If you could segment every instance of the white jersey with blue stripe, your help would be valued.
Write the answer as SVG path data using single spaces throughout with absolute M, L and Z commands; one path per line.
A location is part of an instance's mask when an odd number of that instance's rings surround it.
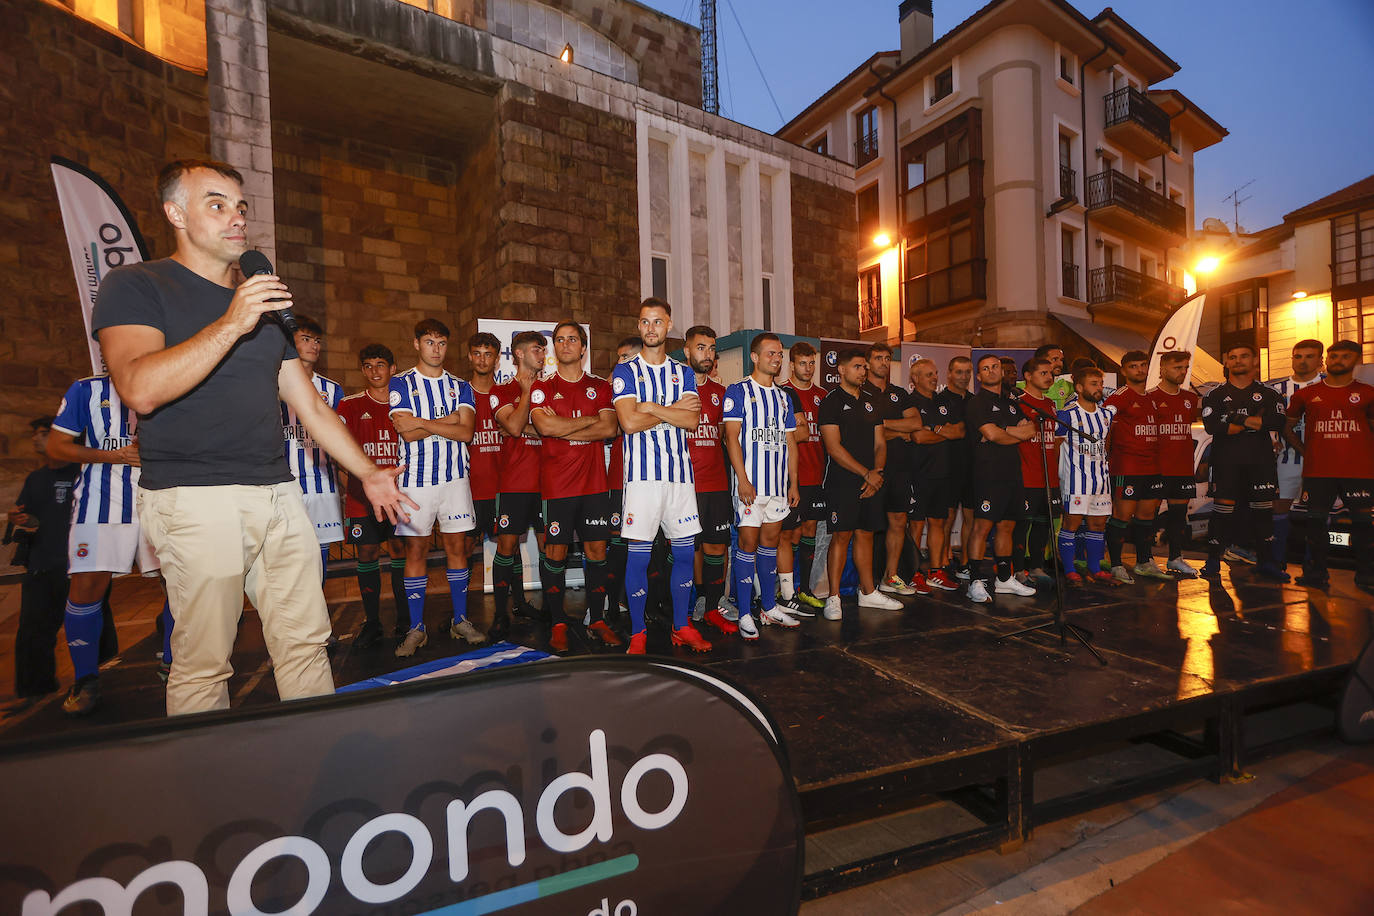
M 663 421 L 646 430 L 623 435 L 623 462 L 626 482 L 647 481 L 695 483 L 686 431 Z M 616 366 L 612 374 L 613 401 L 631 397 L 637 400 L 671 406 L 688 393 L 696 391 L 695 374 L 679 362 L 668 358 L 660 365 L 648 364 L 641 354 Z
M 283 429 L 285 456 L 289 467 L 305 494 L 337 493 L 337 476 L 334 463 L 325 450 L 317 445 L 294 410 L 284 400 L 280 405 Z M 338 383 L 312 372 L 311 382 L 321 398 L 332 410 L 336 409 L 343 396 L 343 389 Z
M 1075 402 L 1057 411 L 1064 437 L 1060 452 L 1059 469 L 1061 490 L 1064 496 L 1110 494 L 1111 488 L 1106 443 L 1108 430 L 1116 408 L 1099 404 L 1092 412 L 1084 409 L 1080 402 Z M 1096 441 L 1088 440 L 1076 430 L 1081 430 L 1095 437 Z
M 745 470 L 758 497 L 786 496 L 788 485 L 787 433 L 796 429 L 794 405 L 788 393 L 778 385 L 763 386 L 750 377 L 728 386 L 724 398 L 722 416 L 724 422 L 740 422 L 739 438 Z
M 53 425 L 54 430 L 74 437 L 79 445 L 102 450 L 116 450 L 132 444 L 138 420 L 134 412 L 123 405 L 109 377 L 101 375 L 82 379 L 72 384 L 65 395 Z M 73 498 L 72 520 L 78 523 L 129 524 L 136 521 L 135 489 L 141 470 L 128 464 L 83 464 Z
M 413 368 L 393 376 L 390 385 L 390 413 L 407 412 L 420 419 L 437 420 L 465 408 L 475 413 L 475 398 L 470 384 L 445 370 L 437 377 L 426 376 Z M 400 461 L 406 466 L 398 481 L 400 486 L 433 486 L 466 477 L 468 465 L 466 444 L 438 435 L 431 435 L 415 441 L 400 441 Z
M 1325 378 L 1325 373 L 1319 373 L 1307 382 L 1301 382 L 1288 377 L 1266 381 L 1265 385 L 1280 394 L 1286 408 L 1292 396 L 1297 391 L 1320 382 Z M 1288 444 L 1286 439 L 1280 436 L 1279 443 L 1282 447 L 1277 454 L 1277 464 L 1281 467 L 1285 465 L 1301 465 L 1302 456 Z M 1304 429 L 1304 420 L 1300 419 L 1294 429 L 1300 439 Z

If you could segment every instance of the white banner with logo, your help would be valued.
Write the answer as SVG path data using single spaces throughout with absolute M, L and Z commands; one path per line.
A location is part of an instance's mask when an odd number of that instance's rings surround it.
M 1160 377 L 1160 362 L 1162 353 L 1176 351 L 1195 351 L 1206 298 L 1205 293 L 1197 293 L 1182 304 L 1170 315 L 1156 337 L 1152 349 L 1146 385 L 1148 389 L 1157 385 Z
M 100 374 L 106 371 L 98 343 L 91 335 L 92 310 L 102 278 L 114 267 L 146 260 L 147 251 L 135 221 L 114 190 L 103 179 L 80 164 L 55 156 L 50 161 L 77 286 L 93 371 Z

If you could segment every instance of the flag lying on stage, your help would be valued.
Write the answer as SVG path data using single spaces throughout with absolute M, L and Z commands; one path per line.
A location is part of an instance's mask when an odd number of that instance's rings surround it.
M 121 265 L 141 262 L 147 259 L 147 249 L 134 219 L 112 187 L 98 175 L 80 164 L 58 156 L 52 156 L 51 166 L 73 266 L 93 369 L 97 375 L 106 371 L 98 344 L 91 335 L 91 315 L 100 282 L 109 270 Z
M 534 649 L 505 642 L 501 642 L 463 654 L 439 659 L 391 673 L 381 675 L 338 688 L 336 692 L 341 693 L 395 685 L 495 668 L 541 661 L 555 657 Z

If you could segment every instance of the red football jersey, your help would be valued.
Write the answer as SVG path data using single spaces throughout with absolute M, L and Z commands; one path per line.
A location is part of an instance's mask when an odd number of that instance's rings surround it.
M 338 403 L 337 412 L 354 438 L 361 446 L 364 453 L 380 467 L 394 467 L 398 462 L 398 447 L 399 437 L 389 418 L 389 403 L 376 401 L 365 391 L 345 397 Z M 344 513 L 346 517 L 353 518 L 374 514 L 358 477 L 350 474 L 345 494 Z
M 603 440 L 579 441 L 552 437 L 541 440 L 541 490 L 544 500 L 608 492 Z M 610 385 L 602 378 L 586 373 L 572 382 L 555 373 L 552 377 L 536 382 L 531 391 L 531 412 L 543 410 L 565 418 L 597 416 L 601 410 L 613 410 Z
M 1029 407 L 1022 407 L 1022 412 L 1033 421 L 1038 421 L 1037 433 L 1032 439 L 1018 444 L 1022 472 L 1023 486 L 1030 488 L 1044 488 L 1047 468 L 1050 486 L 1057 487 L 1059 479 L 1058 468 L 1059 449 L 1055 441 L 1057 425 L 1056 406 L 1052 400 L 1025 393 L 1015 402 L 1019 405 L 1032 405 L 1048 413 L 1049 417 L 1037 413 Z M 1045 464 L 1043 464 L 1040 453 L 1043 448 Z
M 502 444 L 499 480 L 500 493 L 540 493 L 540 438 L 528 434 L 514 437 L 505 434 L 502 429 Z M 488 399 L 492 406 L 493 414 L 499 413 L 504 407 L 517 405 L 522 393 L 518 382 L 512 380 L 494 387 Z
M 698 383 L 697 390 L 701 404 L 699 424 L 695 432 L 688 432 L 687 437 L 697 492 L 709 492 L 728 491 L 729 485 L 725 452 L 720 435 L 725 387 L 709 378 L 703 383 Z
M 1171 477 L 1193 477 L 1195 473 L 1194 456 L 1195 445 L 1192 435 L 1192 424 L 1200 417 L 1201 397 L 1194 392 L 1184 389 L 1171 396 L 1157 387 L 1148 393 L 1154 402 L 1158 433 L 1158 468 L 1161 475 Z
M 1110 428 L 1109 471 L 1114 476 L 1159 475 L 1158 427 L 1154 400 L 1147 394 L 1138 394 L 1127 386 L 1116 390 L 1104 403 L 1117 409 Z
M 1374 386 L 1358 381 L 1342 387 L 1334 387 L 1325 381 L 1297 390 L 1290 398 L 1287 414 L 1289 418 L 1306 418 L 1304 428 L 1303 476 L 1317 478 L 1347 478 L 1374 480 Z
M 822 484 L 825 468 L 826 456 L 819 430 L 819 405 L 828 392 L 818 384 L 803 388 L 790 381 L 782 386 L 795 393 L 801 405 L 801 412 L 806 418 L 805 437 L 800 427 L 797 431 L 798 465 L 799 486 L 818 486 Z
M 475 420 L 474 436 L 468 448 L 469 462 L 469 477 L 472 497 L 475 501 L 494 499 L 499 489 L 499 474 L 502 445 L 502 436 L 495 420 L 492 393 L 479 391 L 474 386 Z

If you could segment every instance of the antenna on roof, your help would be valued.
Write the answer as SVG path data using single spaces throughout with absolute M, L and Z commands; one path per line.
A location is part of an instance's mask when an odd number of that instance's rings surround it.
M 1235 189 L 1228 195 L 1222 199 L 1224 202 L 1229 200 L 1233 202 L 1234 226 L 1234 231 L 1237 237 L 1240 235 L 1241 227 L 1239 221 L 1239 209 L 1240 205 L 1252 199 L 1253 195 L 1248 196 L 1241 198 L 1239 193 L 1256 181 L 1252 178 L 1239 187 Z
M 716 0 L 700 0 L 701 53 L 702 103 L 703 110 L 712 114 L 719 114 L 719 90 L 717 64 L 717 34 L 716 17 L 717 5 Z

